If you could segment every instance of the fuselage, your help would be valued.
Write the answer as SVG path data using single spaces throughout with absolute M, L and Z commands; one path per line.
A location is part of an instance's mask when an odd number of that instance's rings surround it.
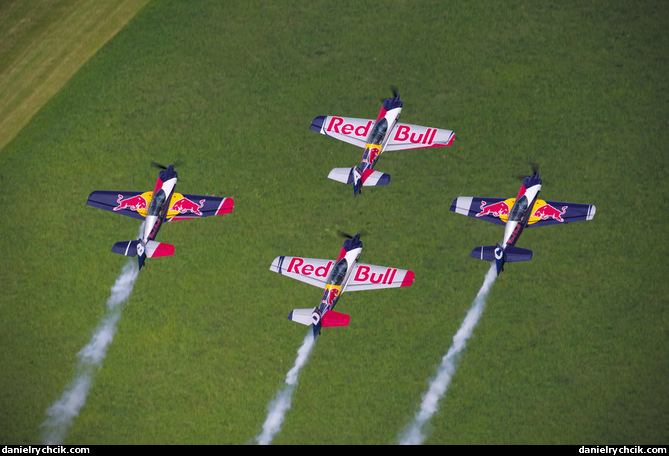
M 144 247 L 148 241 L 155 239 L 162 224 L 165 220 L 176 184 L 177 180 L 177 173 L 171 164 L 168 168 L 160 172 L 149 205 L 145 219 L 143 232 L 140 239 L 141 245 L 138 249 L 140 268 L 145 258 L 144 251 Z
M 509 214 L 505 229 L 504 237 L 501 245 L 503 250 L 508 246 L 514 246 L 527 225 L 530 215 L 541 189 L 541 179 L 535 174 L 524 179 L 518 194 Z
M 368 169 L 373 169 L 378 159 L 381 155 L 400 116 L 402 109 L 402 102 L 399 98 L 399 94 L 396 94 L 393 98 L 385 100 L 374 125 L 366 140 L 366 144 L 361 163 L 360 170 L 363 172 Z
M 324 290 L 323 296 L 319 307 L 315 308 L 312 314 L 312 319 L 315 329 L 320 323 L 322 318 L 326 312 L 333 309 L 341 295 L 345 291 L 346 285 L 362 251 L 362 243 L 359 239 L 359 235 L 355 235 L 352 239 L 346 240 L 337 259 L 328 276 Z

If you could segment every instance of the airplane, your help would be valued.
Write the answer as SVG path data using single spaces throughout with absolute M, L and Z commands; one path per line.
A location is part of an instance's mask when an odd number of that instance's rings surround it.
M 174 246 L 169 244 L 154 241 L 163 223 L 178 220 L 182 220 L 230 213 L 235 205 L 232 198 L 183 194 L 174 192 L 178 174 L 174 169 L 174 163 L 166 167 L 155 164 L 161 168 L 154 190 L 145 192 L 133 191 L 94 191 L 88 196 L 87 205 L 135 218 L 145 221 L 142 234 L 137 240 L 116 242 L 112 248 L 112 252 L 131 257 L 138 256 L 139 270 L 143 267 L 146 258 L 174 255 Z
M 501 273 L 506 262 L 528 261 L 532 259 L 532 250 L 514 247 L 524 228 L 589 220 L 594 217 L 596 210 L 594 205 L 538 200 L 538 195 L 542 186 L 542 181 L 536 170 L 533 175 L 525 177 L 516 198 L 499 198 L 457 197 L 450 206 L 450 210 L 454 212 L 505 226 L 503 241 L 493 246 L 475 247 L 471 253 L 471 257 L 491 262 L 496 261 L 497 276 Z
M 373 169 L 380 156 L 386 151 L 391 151 L 446 146 L 451 145 L 454 139 L 454 132 L 436 128 L 397 123 L 404 103 L 400 100 L 398 92 L 394 90 L 394 96 L 384 101 L 376 121 L 356 118 L 323 115 L 315 117 L 311 124 L 310 129 L 325 135 L 360 147 L 364 149 L 360 166 L 349 168 L 333 168 L 327 178 L 347 184 L 353 183 L 354 197 L 360 193 L 362 186 L 368 186 L 389 185 L 390 175 L 377 171 Z
M 320 333 L 322 327 L 348 326 L 350 320 L 349 316 L 333 310 L 341 295 L 346 291 L 369 290 L 412 286 L 414 273 L 408 270 L 371 265 L 357 262 L 362 250 L 362 243 L 359 233 L 354 236 L 345 235 L 348 239 L 344 241 L 343 246 L 336 260 L 305 258 L 300 257 L 282 256 L 275 258 L 270 267 L 270 271 L 325 289 L 319 307 L 292 310 L 288 316 L 289 320 L 308 326 L 313 324 L 313 333 L 315 338 Z

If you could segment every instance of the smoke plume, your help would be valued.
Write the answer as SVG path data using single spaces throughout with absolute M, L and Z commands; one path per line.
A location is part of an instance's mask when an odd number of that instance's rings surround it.
M 61 397 L 46 410 L 47 417 L 41 425 L 44 444 L 58 444 L 62 443 L 74 420 L 85 403 L 89 391 L 93 383 L 93 377 L 100 368 L 115 334 L 122 310 L 122 304 L 128 300 L 139 272 L 136 260 L 129 260 L 123 268 L 121 273 L 111 288 L 111 294 L 106 303 L 107 310 L 94 332 L 88 344 L 77 353 L 78 360 L 75 378 L 67 385 Z
M 298 354 L 293 367 L 287 373 L 284 386 L 278 391 L 268 407 L 268 414 L 263 426 L 263 430 L 261 434 L 256 437 L 257 443 L 261 445 L 266 445 L 270 444 L 274 437 L 279 431 L 284 420 L 285 414 L 291 407 L 293 393 L 297 382 L 300 369 L 305 365 L 315 344 L 315 337 L 310 329 L 297 353 Z
M 439 402 L 445 393 L 456 370 L 459 357 L 478 322 L 485 306 L 487 296 L 497 276 L 496 266 L 493 262 L 477 295 L 461 326 L 453 338 L 453 344 L 444 356 L 435 377 L 431 380 L 428 391 L 423 397 L 420 409 L 416 414 L 412 423 L 407 426 L 400 437 L 399 445 L 413 445 L 422 444 L 426 437 L 423 431 L 424 426 L 438 409 Z

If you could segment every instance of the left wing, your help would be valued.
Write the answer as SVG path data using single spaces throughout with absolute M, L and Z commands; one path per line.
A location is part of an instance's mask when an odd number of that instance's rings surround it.
M 94 191 L 88 196 L 87 205 L 139 219 L 144 220 L 153 192 L 106 191 Z
M 325 288 L 328 275 L 334 263 L 333 260 L 296 257 L 288 256 L 280 256 L 275 258 L 270 267 L 271 271 L 275 272 L 320 288 Z
M 505 198 L 458 197 L 451 203 L 450 210 L 459 214 L 477 218 L 501 225 L 505 225 L 511 208 L 516 198 L 503 199 Z
M 208 216 L 226 214 L 232 212 L 234 205 L 234 201 L 232 198 L 208 196 L 174 193 L 171 200 L 171 204 L 167 214 L 166 221 L 170 221 L 205 217 Z
M 358 291 L 411 286 L 414 279 L 414 271 L 401 269 L 358 263 L 352 273 L 345 287 L 344 291 Z
M 366 148 L 366 140 L 369 133 L 375 122 L 369 119 L 363 119 L 346 117 L 330 116 L 317 116 L 311 123 L 310 129 L 317 132 L 362 148 Z

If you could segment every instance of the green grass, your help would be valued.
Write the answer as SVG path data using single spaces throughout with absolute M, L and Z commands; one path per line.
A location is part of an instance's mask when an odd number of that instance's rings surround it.
M 423 393 L 482 283 L 488 265 L 467 257 L 472 248 L 501 240 L 502 229 L 447 211 L 456 196 L 516 196 L 520 176 L 536 161 L 545 180 L 542 198 L 597 205 L 594 221 L 526 231 L 518 245 L 535 251 L 532 262 L 509 265 L 492 288 L 488 303 L 440 408 L 430 422 L 427 444 L 666 444 L 669 439 L 666 249 L 667 175 L 667 12 L 663 3 L 389 2 L 324 2 L 174 2 L 154 0 L 84 65 L 0 153 L 2 296 L 0 300 L 0 443 L 40 443 L 39 425 L 74 373 L 76 356 L 101 318 L 110 288 L 126 260 L 109 252 L 112 243 L 136 236 L 137 222 L 85 206 L 86 196 L 94 189 L 150 190 L 156 180 L 150 161 L 180 162 L 178 191 L 234 197 L 236 210 L 222 218 L 171 224 L 161 231 L 160 240 L 176 245 L 175 257 L 149 260 L 122 315 L 116 337 L 65 443 L 173 443 L 244 444 L 260 433 L 269 401 L 281 386 L 307 330 L 284 319 L 291 308 L 313 306 L 321 297 L 317 289 L 268 272 L 277 254 L 334 257 L 342 244 L 336 230 L 363 231 L 363 262 L 413 269 L 417 277 L 412 288 L 345 294 L 337 309 L 351 315 L 350 327 L 324 331 L 302 375 L 276 444 L 392 444 L 417 410 Z M 373 118 L 394 84 L 405 102 L 401 121 L 455 130 L 457 139 L 450 148 L 387 153 L 375 168 L 393 175 L 391 184 L 353 198 L 351 189 L 326 178 L 330 168 L 358 164 L 362 151 L 309 131 L 309 122 L 319 113 Z
M 70 77 L 116 33 L 149 0 L 118 0 L 101 2 L 94 0 L 61 0 L 57 2 L 50 0 L 5 0 L 0 5 L 0 97 L 0 148 L 5 146 L 43 105 L 68 81 Z

